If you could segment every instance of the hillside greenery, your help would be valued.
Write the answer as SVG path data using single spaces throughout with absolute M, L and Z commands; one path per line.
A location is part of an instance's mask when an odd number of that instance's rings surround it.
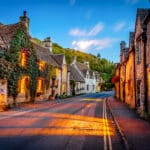
M 113 85 L 111 83 L 111 79 L 114 74 L 115 64 L 112 62 L 111 62 L 104 58 L 101 58 L 100 54 L 99 54 L 96 56 L 92 54 L 85 53 L 80 51 L 68 48 L 64 48 L 57 44 L 58 43 L 53 43 L 53 52 L 54 54 L 58 54 L 63 53 L 66 57 L 67 64 L 70 64 L 76 55 L 77 61 L 82 63 L 86 61 L 89 61 L 90 66 L 91 70 L 98 71 L 100 74 L 105 83 L 104 87 L 107 89 L 109 89 L 113 87 Z M 33 41 L 38 43 L 38 44 L 42 45 L 42 42 L 39 40 L 35 38 L 34 37 Z

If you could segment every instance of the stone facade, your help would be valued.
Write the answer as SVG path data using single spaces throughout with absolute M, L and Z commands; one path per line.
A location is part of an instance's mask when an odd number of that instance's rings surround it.
M 128 104 L 131 108 L 135 108 L 140 115 L 141 113 L 141 117 L 145 115 L 145 112 L 150 113 L 150 61 L 150 13 L 150 9 L 137 9 L 137 12 L 135 26 L 135 32 L 130 33 L 129 44 L 129 48 L 125 48 L 125 42 L 121 42 L 121 49 L 120 62 L 119 67 L 117 66 L 115 71 L 115 75 L 119 75 L 120 81 L 115 83 L 116 91 L 116 97 Z
M 145 19 L 144 22 L 144 24 L 146 28 L 146 70 L 147 84 L 147 90 L 146 88 L 147 92 L 147 107 L 149 114 L 150 112 L 150 12 Z
M 0 49 L 1 49 L 5 51 L 9 51 L 9 46 L 12 39 L 17 29 L 25 27 L 26 37 L 30 41 L 35 52 L 37 64 L 39 68 L 39 71 L 43 71 L 46 67 L 47 65 L 51 65 L 56 71 L 57 72 L 55 77 L 50 77 L 53 78 L 48 81 L 51 83 L 47 83 L 47 85 L 50 84 L 49 88 L 46 87 L 46 81 L 45 82 L 44 76 L 43 78 L 39 72 L 38 75 L 37 84 L 36 95 L 35 100 L 41 100 L 48 99 L 50 95 L 53 95 L 53 98 L 55 98 L 56 94 L 59 95 L 66 94 L 67 92 L 67 79 L 69 79 L 69 74 L 67 74 L 67 67 L 64 54 L 62 54 L 56 55 L 52 54 L 52 43 L 50 37 L 45 38 L 43 42 L 43 43 L 40 44 L 33 40 L 31 36 L 29 30 L 30 26 L 30 20 L 26 15 L 26 11 L 25 13 L 24 11 L 23 16 L 20 17 L 20 21 L 17 23 L 9 25 L 3 25 L 3 23 L 0 27 Z M 29 86 L 30 81 L 30 77 L 28 75 L 24 74 L 19 78 L 17 87 L 18 93 L 18 94 L 14 102 L 12 97 L 8 97 L 7 100 L 8 104 L 25 102 L 29 102 L 31 100 Z M 18 64 L 21 67 L 27 68 L 27 60 L 29 55 L 28 55 L 22 50 L 20 50 L 18 58 L 19 61 Z
M 78 83 L 76 87 L 77 87 L 77 89 L 83 89 L 82 92 L 85 93 L 94 93 L 96 92 L 96 88 L 98 88 L 97 86 L 99 85 L 100 81 L 96 76 L 99 76 L 97 75 L 99 74 L 95 75 L 97 74 L 93 71 L 91 69 L 90 71 L 89 62 L 80 63 L 76 61 L 76 59 L 75 57 L 71 65 L 75 67 L 73 68 L 76 68 L 77 71 L 84 80 L 84 82 L 80 83 Z M 79 86 L 81 88 L 78 88 Z
M 134 76 L 134 70 L 135 72 L 134 67 L 134 51 L 131 50 L 129 53 L 128 60 L 127 58 L 126 65 L 126 72 L 125 87 L 125 101 L 131 108 L 135 108 L 135 83 L 134 85 L 135 81 Z
M 7 98 L 7 80 L 3 79 L 0 79 L 0 110 L 1 112 L 4 108 L 5 110 L 5 106 L 6 107 L 8 103 Z

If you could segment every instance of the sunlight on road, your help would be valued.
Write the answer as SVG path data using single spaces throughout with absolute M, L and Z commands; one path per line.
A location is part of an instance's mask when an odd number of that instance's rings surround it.
M 102 118 L 90 117 L 69 114 L 55 113 L 46 113 L 42 112 L 41 116 L 38 116 L 39 112 L 34 112 L 30 114 L 30 118 L 29 120 L 28 116 L 21 117 L 17 117 L 17 122 L 16 119 L 10 123 L 9 122 L 10 119 L 6 119 L 1 122 L 0 123 L 0 137 L 9 136 L 24 136 L 43 135 L 60 135 L 79 136 L 83 135 L 88 136 L 103 136 L 104 134 L 105 133 L 110 135 L 110 136 L 114 135 L 114 130 L 111 126 L 109 121 L 110 120 L 106 121 Z M 46 123 L 43 123 L 43 128 L 40 127 L 40 128 L 35 125 L 39 122 L 41 122 L 42 121 L 40 120 L 48 117 L 49 118 Z M 106 130 L 110 129 L 109 130 L 109 131 Z
M 95 101 L 100 102 L 104 100 L 101 98 L 85 98 L 80 100 L 91 101 Z

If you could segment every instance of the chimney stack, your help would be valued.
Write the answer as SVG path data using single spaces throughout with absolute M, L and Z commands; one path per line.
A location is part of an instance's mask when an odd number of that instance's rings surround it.
M 124 50 L 126 48 L 126 44 L 125 41 L 121 41 L 120 46 L 120 51 Z
M 88 67 L 89 70 L 90 65 L 89 67 L 89 62 L 87 61 L 83 63 Z
M 23 13 L 23 16 L 20 16 L 20 22 L 24 24 L 26 28 L 28 33 L 29 33 L 29 26 L 30 20 L 27 16 L 27 12 L 25 10 Z
M 44 39 L 43 43 L 45 47 L 49 49 L 50 53 L 52 53 L 52 44 L 51 39 L 52 38 L 48 37 Z

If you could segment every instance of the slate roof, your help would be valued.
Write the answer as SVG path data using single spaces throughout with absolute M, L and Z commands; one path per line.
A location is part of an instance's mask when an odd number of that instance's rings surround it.
M 60 67 L 62 67 L 64 56 L 64 54 L 51 54 L 51 56 L 59 66 Z
M 149 10 L 147 15 L 144 19 L 144 23 L 146 23 L 149 19 L 150 21 L 150 10 Z
M 17 29 L 21 27 L 25 27 L 24 26 L 20 21 L 19 23 L 7 25 L 2 25 L 4 24 L 0 23 L 0 50 L 8 50 L 10 45 L 10 43 Z M 43 46 L 41 46 L 33 42 L 32 41 L 33 45 L 33 46 L 36 52 L 37 58 L 41 60 L 45 61 L 53 65 L 53 66 L 60 67 L 60 63 L 62 62 L 62 58 L 61 60 L 59 56 L 52 57 L 50 52 L 49 49 Z M 31 38 L 29 35 L 29 39 Z
M 34 48 L 38 59 L 42 60 L 51 64 L 54 66 L 59 67 L 59 66 L 56 61 L 55 61 L 51 55 L 51 54 L 48 48 L 41 46 L 35 43 L 33 43 L 33 46 Z
M 84 79 L 76 69 L 74 66 L 68 65 L 67 64 L 67 68 L 70 73 L 70 80 L 72 80 L 78 82 L 85 82 L 85 80 Z
M 143 23 L 145 18 L 148 14 L 150 10 L 150 9 L 144 9 L 138 8 L 137 11 L 136 18 L 135 29 L 136 31 L 136 27 L 138 16 L 140 19 L 141 26 L 143 26 Z
M 20 27 L 23 27 L 23 24 L 21 23 L 18 23 L 14 24 L 6 25 L 0 24 L 0 49 L 8 50 L 9 48 L 10 42 L 12 39 L 16 30 Z
M 82 71 L 85 70 L 89 70 L 89 69 L 86 64 L 82 63 L 76 62 L 77 67 Z
M 150 9 L 144 9 L 138 8 L 137 11 L 137 17 L 140 17 L 140 19 L 141 22 L 142 24 L 145 18 L 148 14 L 150 10 Z
M 79 69 L 82 73 L 85 78 L 86 78 L 87 70 L 89 73 L 91 79 L 93 76 L 93 72 L 95 71 L 90 70 L 86 64 L 82 63 L 76 62 L 76 64 Z

